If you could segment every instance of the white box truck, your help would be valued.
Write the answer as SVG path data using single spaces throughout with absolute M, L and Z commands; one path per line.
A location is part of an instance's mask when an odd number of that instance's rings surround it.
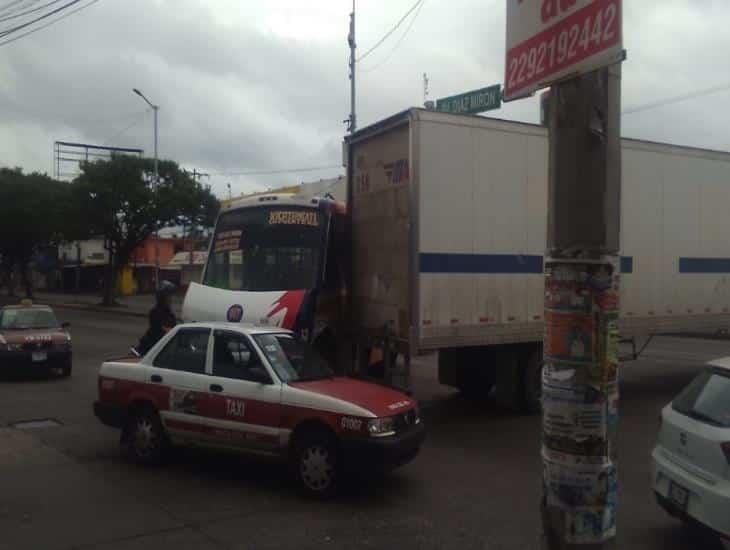
M 439 380 L 468 392 L 485 393 L 495 384 L 498 399 L 505 404 L 535 409 L 539 406 L 541 347 L 543 331 L 543 255 L 546 244 L 548 152 L 546 127 L 481 117 L 454 115 L 412 108 L 358 131 L 344 142 L 348 160 L 348 212 L 351 217 L 352 260 L 351 305 L 358 335 L 377 335 L 387 326 L 405 354 L 439 351 Z M 621 328 L 623 337 L 660 332 L 714 330 L 730 326 L 730 153 L 626 139 L 622 143 L 623 167 L 621 241 Z

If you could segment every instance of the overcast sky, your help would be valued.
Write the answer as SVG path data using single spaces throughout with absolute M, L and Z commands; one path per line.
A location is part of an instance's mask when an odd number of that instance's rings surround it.
M 53 143 L 57 140 L 140 147 L 152 156 L 152 114 L 131 90 L 136 86 L 159 106 L 160 156 L 214 175 L 209 179 L 219 197 L 227 195 L 226 183 L 231 182 L 234 194 L 337 175 L 342 168 L 274 175 L 235 176 L 228 173 L 337 165 L 341 162 L 342 121 L 349 113 L 348 48 L 349 0 L 104 0 L 42 31 L 0 47 L 0 164 L 53 173 Z M 408 19 L 392 37 L 359 64 L 357 109 L 360 127 L 423 101 L 423 72 L 429 74 L 431 99 L 503 82 L 505 0 L 426 0 L 413 23 Z M 625 44 L 629 54 L 623 72 L 623 100 L 625 109 L 715 86 L 730 85 L 730 32 L 730 3 L 726 0 L 625 0 Z M 730 90 L 623 117 L 624 136 L 730 150 Z M 362 55 L 412 6 L 415 0 L 357 0 L 357 42 Z M 510 103 L 494 116 L 537 123 L 539 110 L 535 98 Z

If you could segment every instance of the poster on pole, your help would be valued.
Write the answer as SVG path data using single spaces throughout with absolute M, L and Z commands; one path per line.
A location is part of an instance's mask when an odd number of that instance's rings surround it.
M 562 79 L 586 73 L 623 60 L 624 56 L 622 29 L 622 0 L 507 0 L 506 55 L 504 89 L 504 100 L 508 101 L 527 96 Z

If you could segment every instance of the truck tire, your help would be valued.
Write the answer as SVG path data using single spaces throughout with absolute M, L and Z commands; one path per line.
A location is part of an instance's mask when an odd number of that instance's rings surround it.
M 485 348 L 455 348 L 439 350 L 439 382 L 456 388 L 468 399 L 484 400 L 488 397 L 496 381 L 495 362 L 495 356 L 492 350 Z
M 121 434 L 120 443 L 123 455 L 131 461 L 142 465 L 157 465 L 161 463 L 168 446 L 167 437 L 157 412 L 149 407 L 142 407 L 132 412 L 129 416 Z
M 523 406 L 525 414 L 540 414 L 542 410 L 542 345 L 535 345 L 532 349 L 528 350 L 523 357 L 524 364 L 522 369 L 523 381 L 522 379 L 524 401 Z
M 307 431 L 299 436 L 295 442 L 292 457 L 292 470 L 301 490 L 308 496 L 319 499 L 325 499 L 333 496 L 337 492 L 340 475 L 340 458 L 335 438 L 323 430 L 314 429 Z

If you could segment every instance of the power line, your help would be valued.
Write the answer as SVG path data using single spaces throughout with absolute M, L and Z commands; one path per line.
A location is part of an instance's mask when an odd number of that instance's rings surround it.
M 418 8 L 405 31 L 403 35 L 399 39 L 394 46 L 382 61 L 375 65 L 369 68 L 362 69 L 361 73 L 368 73 L 372 72 L 376 70 L 383 65 L 388 62 L 400 45 L 404 40 L 413 26 L 422 8 L 425 3 L 425 0 L 422 0 L 418 7 Z
M 6 45 L 19 39 L 32 34 L 36 32 L 46 28 L 72 15 L 85 9 L 98 2 L 100 0 L 92 0 L 86 4 L 68 12 L 64 14 L 58 18 L 26 32 L 14 37 L 4 41 L 0 42 L 0 46 Z
M 145 119 L 141 118 L 148 113 L 150 109 L 146 109 L 145 111 L 135 113 L 135 120 L 130 124 L 115 134 L 111 137 L 103 141 L 101 145 L 106 145 L 115 140 L 123 134 L 132 128 L 140 123 Z
M 623 111 L 622 115 L 632 114 L 676 103 L 682 102 L 687 100 L 712 94 L 728 90 L 730 89 L 730 84 L 726 84 L 724 85 L 718 86 L 676 96 L 650 103 L 629 108 Z
M 258 175 L 281 174 L 304 172 L 309 172 L 328 169 L 341 168 L 341 165 L 324 165 L 322 166 L 317 166 L 297 168 L 262 170 L 255 170 L 239 172 L 212 172 L 211 175 L 218 176 L 243 176 Z
M 5 36 L 34 24 L 55 14 L 60 12 L 69 7 L 74 5 L 82 0 L 71 0 L 70 2 L 38 17 L 28 22 L 20 24 L 15 27 L 2 31 L 0 31 L 0 36 Z
M 392 28 L 373 46 L 362 55 L 356 59 L 356 62 L 359 62 L 366 57 L 382 44 L 386 40 L 396 31 L 405 20 L 424 0 L 417 0 L 411 7 L 396 24 L 396 25 Z
M 26 15 L 40 11 L 64 0 L 54 0 L 45 4 L 32 9 L 27 10 L 19 13 L 13 12 L 15 14 L 5 16 L 0 18 L 0 22 L 8 21 L 9 20 L 18 18 Z
M 14 0 L 5 5 L 0 8 L 0 13 L 13 13 L 22 8 L 17 4 L 22 4 L 25 0 Z

